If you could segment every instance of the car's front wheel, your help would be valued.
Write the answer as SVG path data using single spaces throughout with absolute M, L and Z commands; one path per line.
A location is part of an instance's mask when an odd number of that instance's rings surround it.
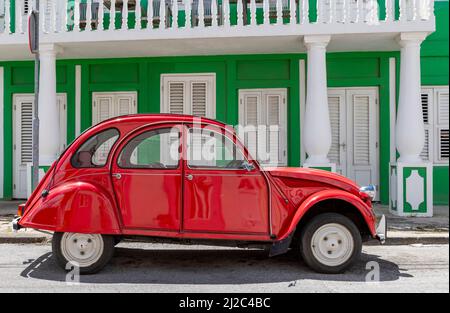
M 69 270 L 74 266 L 79 267 L 80 273 L 83 274 L 92 274 L 99 271 L 109 262 L 113 255 L 114 249 L 114 238 L 110 236 L 95 234 L 67 233 L 54 233 L 52 244 L 52 249 L 58 263 L 64 270 Z
M 341 273 L 353 264 L 360 257 L 362 248 L 362 239 L 359 231 L 355 224 L 348 218 L 342 215 L 333 213 L 325 213 L 317 216 L 310 221 L 303 229 L 301 233 L 301 252 L 303 259 L 309 267 L 319 272 L 332 274 Z

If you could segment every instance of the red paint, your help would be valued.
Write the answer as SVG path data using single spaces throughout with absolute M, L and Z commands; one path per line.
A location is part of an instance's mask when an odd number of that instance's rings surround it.
M 256 161 L 250 161 L 256 166 L 251 172 L 244 169 L 207 169 L 189 168 L 186 158 L 187 133 L 193 122 L 193 116 L 157 114 L 124 116 L 103 122 L 80 135 L 52 167 L 28 201 L 20 225 L 26 227 L 62 232 L 97 233 L 108 234 L 154 236 L 181 238 L 270 241 L 283 239 L 290 234 L 307 211 L 319 202 L 328 199 L 339 199 L 349 203 L 359 210 L 375 238 L 375 221 L 370 202 L 365 196 L 360 194 L 358 186 L 347 178 L 325 171 L 297 168 L 277 168 L 261 169 Z M 180 130 L 180 161 L 177 169 L 153 168 L 122 168 L 117 165 L 117 160 L 122 149 L 132 138 L 146 131 L 175 126 Z M 94 168 L 73 168 L 70 158 L 89 137 L 112 127 L 119 129 L 120 137 L 114 145 L 104 167 Z M 232 132 L 219 122 L 202 118 L 202 128 L 206 126 L 226 135 L 247 158 L 248 152 Z M 48 195 L 40 196 L 47 189 Z M 192 174 L 192 181 L 186 178 Z M 114 174 L 120 174 L 120 180 Z

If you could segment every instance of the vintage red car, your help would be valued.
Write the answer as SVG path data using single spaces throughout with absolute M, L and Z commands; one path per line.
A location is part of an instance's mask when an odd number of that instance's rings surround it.
M 256 246 L 268 249 L 270 257 L 284 253 L 291 248 L 299 250 L 304 261 L 317 272 L 338 273 L 349 267 L 360 256 L 363 241 L 374 239 L 384 242 L 386 229 L 384 217 L 377 230 L 375 214 L 372 209 L 372 200 L 375 190 L 371 186 L 361 188 L 345 177 L 326 171 L 301 168 L 263 168 L 249 154 L 247 149 L 239 140 L 233 129 L 217 121 L 185 115 L 146 114 L 117 117 L 103 122 L 87 130 L 74 141 L 51 167 L 25 205 L 19 206 L 19 215 L 13 222 L 14 229 L 29 228 L 54 232 L 53 252 L 63 269 L 70 262 L 80 267 L 81 273 L 94 273 L 103 268 L 113 256 L 114 247 L 121 239 L 140 236 L 158 240 L 207 243 L 217 245 Z M 198 146 L 206 143 L 213 152 L 213 158 L 193 157 Z

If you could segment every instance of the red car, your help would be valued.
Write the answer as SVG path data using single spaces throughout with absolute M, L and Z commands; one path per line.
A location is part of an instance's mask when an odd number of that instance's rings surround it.
M 263 168 L 250 155 L 233 130 L 218 121 L 183 115 L 155 114 L 124 116 L 108 120 L 87 130 L 74 141 L 51 167 L 25 205 L 19 206 L 19 215 L 13 222 L 14 229 L 31 228 L 53 232 L 53 252 L 63 269 L 70 262 L 78 266 L 81 273 L 95 273 L 104 267 L 112 257 L 115 245 L 124 238 L 144 236 L 153 240 L 206 243 L 215 245 L 256 246 L 268 249 L 270 256 L 282 254 L 291 248 L 299 250 L 304 261 L 317 272 L 338 273 L 348 268 L 360 256 L 363 241 L 371 239 L 385 240 L 386 225 L 383 219 L 377 230 L 371 202 L 375 192 L 372 186 L 360 188 L 351 180 L 331 172 L 302 168 Z M 197 152 L 202 145 L 208 145 L 209 157 Z

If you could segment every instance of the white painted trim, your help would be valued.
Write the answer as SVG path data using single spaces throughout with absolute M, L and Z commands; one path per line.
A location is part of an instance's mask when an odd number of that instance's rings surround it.
M 389 109 L 390 115 L 390 162 L 395 164 L 396 160 L 396 145 L 395 140 L 396 118 L 396 58 L 390 58 L 389 61 L 389 105 L 390 111 Z
M 0 200 L 4 196 L 3 192 L 4 186 L 4 114 L 3 116 L 4 108 L 4 68 L 0 66 Z
M 75 135 L 76 137 L 80 135 L 81 131 L 81 65 L 76 65 L 75 68 Z
M 306 60 L 303 59 L 299 60 L 299 93 L 300 115 L 300 132 L 302 132 L 302 128 L 304 117 L 305 112 L 306 96 L 306 68 L 305 61 Z M 301 164 L 302 166 L 306 159 L 306 154 L 305 149 L 302 138 L 302 134 L 300 134 L 300 166 Z

